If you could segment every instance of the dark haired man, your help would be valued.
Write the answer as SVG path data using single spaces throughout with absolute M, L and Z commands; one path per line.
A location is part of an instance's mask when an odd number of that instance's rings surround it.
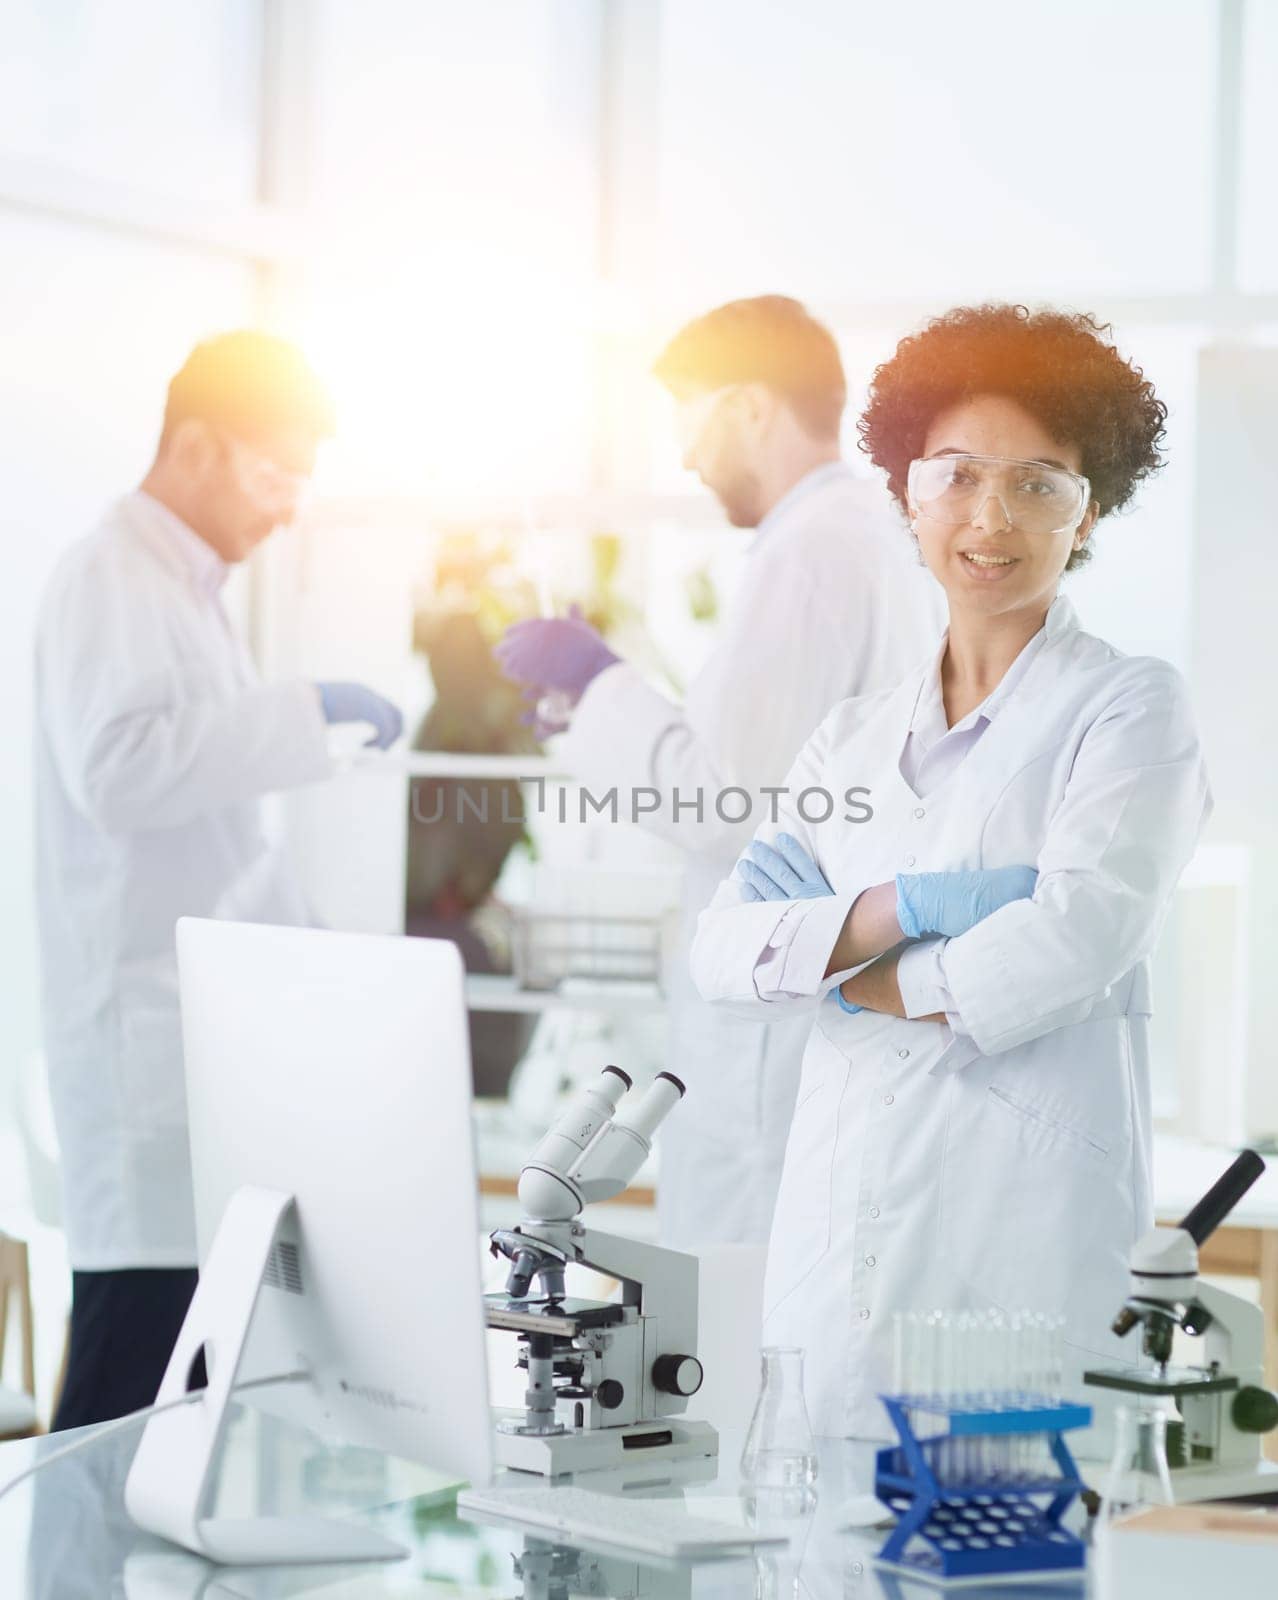
M 36 642 L 36 771 L 37 893 L 43 974 L 44 1040 L 61 1157 L 73 1294 L 69 1364 L 55 1427 L 73 1427 L 121 1415 L 153 1400 L 195 1284 L 196 1253 L 177 992 L 174 923 L 184 915 L 295 923 L 307 916 L 287 863 L 267 841 L 259 806 L 264 795 L 329 774 L 325 722 L 366 721 L 383 747 L 401 731 L 397 708 L 360 684 L 261 683 L 223 608 L 219 592 L 230 569 L 295 513 L 320 443 L 334 428 L 329 398 L 299 351 L 280 339 L 245 330 L 197 346 L 170 384 L 159 450 L 139 489 L 117 502 L 94 531 L 70 548 L 54 571 L 42 603 Z
M 657 790 L 662 802 L 642 823 L 686 849 L 682 942 L 669 973 L 669 1066 L 689 1087 L 688 1097 L 663 1130 L 658 1204 L 662 1237 L 672 1245 L 767 1241 L 809 1017 L 760 1024 L 705 1005 L 689 980 L 687 951 L 698 916 L 771 805 L 767 788 L 784 784 L 793 758 L 827 711 L 842 698 L 892 686 L 933 647 L 942 627 L 940 597 L 881 487 L 857 479 L 842 460 L 838 433 L 847 391 L 839 353 L 832 335 L 794 299 L 772 295 L 725 304 L 684 327 L 661 353 L 654 371 L 676 399 L 684 463 L 717 496 L 734 526 L 755 529 L 738 589 L 723 615 L 716 648 L 679 706 L 656 691 L 577 617 L 519 623 L 498 649 L 505 668 L 535 694 L 550 690 L 577 698 L 561 758 L 595 792 Z

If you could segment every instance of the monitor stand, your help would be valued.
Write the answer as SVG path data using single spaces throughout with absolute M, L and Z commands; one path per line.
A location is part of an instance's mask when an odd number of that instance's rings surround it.
M 126 1482 L 125 1504 L 135 1523 L 219 1564 L 262 1565 L 393 1559 L 407 1554 L 403 1547 L 369 1529 L 317 1517 L 209 1518 L 203 1514 L 210 1497 L 238 1369 L 260 1288 L 280 1226 L 294 1204 L 291 1194 L 248 1185 L 230 1197 L 157 1395 L 157 1404 L 179 1399 L 188 1389 L 188 1377 L 199 1351 L 205 1350 L 209 1381 L 202 1398 L 152 1417 L 145 1427 Z

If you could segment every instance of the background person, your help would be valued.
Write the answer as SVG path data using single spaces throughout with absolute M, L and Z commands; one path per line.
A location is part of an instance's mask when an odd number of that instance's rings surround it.
M 122 499 L 57 565 L 43 599 L 36 642 L 36 751 L 37 905 L 42 963 L 44 1044 L 58 1135 L 73 1286 L 69 1363 L 55 1428 L 109 1419 L 152 1402 L 196 1281 L 196 1247 L 186 1122 L 174 930 L 183 915 L 294 923 L 307 920 L 302 898 L 285 860 L 268 844 L 259 807 L 263 795 L 329 774 L 325 722 L 368 721 L 382 747 L 399 735 L 399 712 L 358 684 L 262 683 L 229 624 L 219 593 L 230 569 L 295 513 L 320 441 L 332 431 L 331 403 L 299 351 L 265 334 L 239 331 L 198 345 L 170 385 L 159 451 L 140 488 Z
M 1083 631 L 1059 580 L 1086 559 L 1097 519 L 1127 504 L 1139 481 L 1158 467 L 1166 408 L 1091 318 L 1005 305 L 957 309 L 906 340 L 876 373 L 860 431 L 947 596 L 951 625 L 936 658 L 893 690 L 846 701 L 832 711 L 798 756 L 789 786 L 870 784 L 875 816 L 865 825 L 807 824 L 795 810 L 757 842 L 702 917 L 693 952 L 694 975 L 705 997 L 755 1014 L 796 1013 L 810 1030 L 768 1258 L 764 1342 L 805 1345 L 808 1397 L 817 1433 L 885 1436 L 895 1312 L 1022 1308 L 1065 1320 L 1067 1384 L 1093 1361 L 1125 1359 L 1109 1323 L 1128 1291 L 1130 1247 L 1152 1225 L 1149 960 L 1174 889 L 1211 807 L 1187 686 L 1169 663 L 1128 656 Z
M 650 786 L 666 800 L 643 824 L 685 849 L 682 938 L 667 976 L 669 1066 L 689 1087 L 688 1099 L 663 1130 L 658 1201 L 661 1237 L 668 1243 L 765 1242 L 771 1219 L 807 1024 L 790 1019 L 744 1020 L 706 1007 L 689 981 L 687 951 L 697 917 L 769 804 L 763 787 L 780 783 L 803 741 L 837 699 L 894 684 L 925 653 L 942 628 L 938 595 L 877 485 L 858 480 L 841 458 L 839 433 L 847 386 L 834 338 L 793 299 L 769 296 L 726 304 L 689 324 L 666 346 L 654 370 L 676 399 L 684 463 L 718 497 L 734 527 L 755 529 L 739 586 L 724 614 L 714 650 L 679 705 L 659 693 L 577 618 L 517 623 L 497 650 L 507 672 L 537 695 L 553 689 L 579 698 L 559 756 L 596 793 L 618 785 L 623 794 Z M 730 785 L 753 795 L 754 815 L 737 826 L 718 817 L 715 798 Z M 671 804 L 675 789 L 684 798 L 701 795 L 705 820 Z M 739 796 L 723 807 L 728 816 L 739 815 Z

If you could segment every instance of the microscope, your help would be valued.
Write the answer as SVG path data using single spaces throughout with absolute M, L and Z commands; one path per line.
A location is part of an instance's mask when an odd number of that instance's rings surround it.
M 1278 1464 L 1262 1460 L 1262 1436 L 1278 1426 L 1278 1397 L 1263 1385 L 1264 1319 L 1261 1309 L 1247 1300 L 1198 1280 L 1198 1251 L 1265 1169 L 1257 1153 L 1246 1149 L 1175 1227 L 1156 1227 L 1136 1242 L 1131 1259 L 1131 1292 L 1112 1326 L 1120 1337 L 1141 1325 L 1143 1353 L 1153 1369 L 1101 1369 L 1084 1372 L 1084 1384 L 1135 1394 L 1155 1404 L 1170 1397 L 1180 1414 L 1167 1427 L 1167 1451 L 1174 1502 L 1278 1496 Z M 1203 1364 L 1174 1369 L 1170 1364 L 1175 1330 L 1204 1339 Z
M 633 1106 L 617 1110 L 633 1082 L 619 1067 L 609 1065 L 570 1101 L 521 1170 L 518 1193 L 525 1217 L 516 1227 L 491 1234 L 491 1250 L 511 1262 L 506 1292 L 485 1296 L 487 1326 L 518 1335 L 518 1365 L 528 1372 L 524 1412 L 498 1416 L 496 1456 L 505 1467 L 552 1476 L 640 1461 L 717 1456 L 718 1436 L 710 1424 L 686 1419 L 688 1400 L 700 1388 L 703 1372 L 697 1356 L 698 1261 L 692 1256 L 588 1228 L 578 1218 L 584 1205 L 621 1194 L 650 1152 L 652 1133 L 684 1095 L 684 1086 L 671 1073 L 660 1073 Z M 566 1270 L 576 1264 L 617 1278 L 621 1299 L 602 1302 L 567 1297 Z

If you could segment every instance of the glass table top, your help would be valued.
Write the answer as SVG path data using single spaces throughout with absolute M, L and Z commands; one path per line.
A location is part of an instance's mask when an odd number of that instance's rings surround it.
M 214 1511 L 219 1516 L 315 1514 L 363 1522 L 403 1545 L 409 1554 L 393 1562 L 265 1569 L 219 1568 L 135 1529 L 123 1507 L 124 1484 L 142 1426 L 90 1442 L 83 1451 L 51 1465 L 0 1499 L 0 1594 L 32 1600 L 256 1600 L 317 1594 L 329 1600 L 369 1600 L 382 1596 L 450 1596 L 460 1600 L 570 1600 L 581 1595 L 607 1600 L 738 1600 L 936 1600 L 938 1586 L 874 1564 L 884 1528 L 848 1528 L 849 1519 L 864 1518 L 873 1472 L 873 1445 L 841 1440 L 818 1441 L 819 1480 L 811 1493 L 743 1494 L 736 1468 L 742 1440 L 725 1434 L 718 1461 L 638 1464 L 624 1471 L 583 1474 L 580 1485 L 603 1492 L 684 1502 L 692 1515 L 787 1534 L 788 1545 L 761 1548 L 748 1557 L 668 1564 L 593 1550 L 458 1515 L 456 1482 L 420 1466 L 361 1449 L 329 1445 L 271 1416 L 243 1406 L 230 1426 Z M 963 1595 L 1049 1596 L 1081 1600 L 1086 1586 L 1078 1574 L 1058 1580 L 964 1584 Z M 0 1485 L 33 1460 L 93 1431 L 0 1446 Z

